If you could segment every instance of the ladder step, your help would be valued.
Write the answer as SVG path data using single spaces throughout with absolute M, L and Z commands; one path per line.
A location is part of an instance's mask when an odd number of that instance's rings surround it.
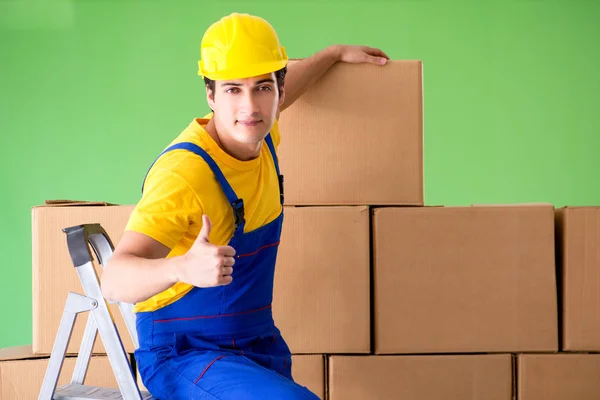
M 56 400 L 121 400 L 123 399 L 121 392 L 117 389 L 106 388 L 82 385 L 74 384 L 61 385 L 56 390 L 53 399 Z M 153 398 L 148 391 L 140 391 L 143 400 L 152 400 Z

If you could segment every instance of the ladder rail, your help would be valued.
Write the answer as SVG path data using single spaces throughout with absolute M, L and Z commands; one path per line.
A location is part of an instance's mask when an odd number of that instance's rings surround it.
M 149 400 L 153 398 L 147 391 L 140 392 L 132 366 L 108 306 L 109 302 L 103 297 L 98 276 L 94 267 L 91 248 L 102 268 L 106 267 L 114 251 L 114 246 L 109 236 L 99 223 L 72 226 L 62 230 L 66 234 L 68 251 L 86 295 L 69 292 L 67 300 L 39 396 L 38 400 L 67 399 L 92 399 L 109 398 L 129 400 Z M 105 349 L 119 387 L 119 390 L 98 388 L 83 385 L 87 372 L 97 334 L 99 334 Z M 64 385 L 57 389 L 57 384 L 77 315 L 86 311 L 90 311 L 70 385 Z M 135 348 L 139 346 L 132 304 L 116 302 L 124 319 Z
M 96 306 L 92 300 L 84 296 L 69 291 L 64 310 L 48 364 L 48 365 L 39 395 L 39 400 L 52 400 L 64 361 L 65 356 L 72 333 L 76 318 L 79 313 L 92 310 Z
M 104 346 L 115 376 L 116 380 L 125 400 L 142 398 L 139 391 L 132 372 L 130 363 L 113 319 L 108 308 L 108 305 L 102 295 L 97 275 L 92 262 L 88 261 L 85 265 L 78 267 L 78 272 L 87 296 L 96 299 L 101 299 L 98 303 L 98 307 L 93 311 L 92 315 L 97 325 L 101 340 Z
M 97 326 L 92 315 L 88 315 L 86 326 L 77 359 L 75 368 L 74 369 L 71 381 L 72 384 L 84 384 L 85 379 L 97 333 Z

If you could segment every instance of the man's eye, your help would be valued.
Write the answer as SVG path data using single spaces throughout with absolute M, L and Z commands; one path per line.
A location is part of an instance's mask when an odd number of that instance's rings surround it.
M 228 93 L 238 93 L 239 91 L 239 89 L 237 88 L 230 88 L 225 91 Z
M 264 91 L 270 91 L 271 89 L 271 87 L 267 86 L 263 86 L 259 87 L 259 90 Z

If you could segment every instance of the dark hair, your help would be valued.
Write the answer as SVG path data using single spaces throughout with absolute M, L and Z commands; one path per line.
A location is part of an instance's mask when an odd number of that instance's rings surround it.
M 281 96 L 281 90 L 284 84 L 285 78 L 287 71 L 287 66 L 286 66 L 281 69 L 276 71 L 275 70 L 275 75 L 278 88 L 278 92 Z M 210 90 L 213 94 L 214 97 L 215 85 L 215 81 L 210 79 L 205 76 L 204 78 L 205 84 Z

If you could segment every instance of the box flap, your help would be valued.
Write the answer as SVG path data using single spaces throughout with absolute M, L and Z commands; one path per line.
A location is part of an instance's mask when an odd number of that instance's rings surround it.
M 504 203 L 479 204 L 481 203 L 475 204 L 471 204 L 472 207 L 526 207 L 530 206 L 533 207 L 553 207 L 554 209 L 554 205 L 550 203 L 540 202 L 532 202 L 530 203 L 508 203 L 502 204 Z
M 105 206 L 114 205 L 118 205 L 118 204 L 101 201 L 72 200 L 57 199 L 55 200 L 45 200 L 45 205 L 52 206 L 62 206 L 85 205 L 101 205 Z
M 583 206 L 585 205 L 577 206 L 567 206 L 569 205 L 558 208 L 560 209 L 590 209 L 592 210 L 597 209 L 595 210 L 600 209 L 600 205 L 593 205 Z
M 53 200 L 45 200 L 43 205 L 34 206 L 33 208 L 44 207 L 55 207 L 76 206 L 114 206 L 118 205 L 118 204 L 101 201 L 72 200 L 62 199 L 57 199 Z
M 32 351 L 32 344 L 28 345 L 20 346 L 15 346 L 3 348 L 0 349 L 0 361 L 16 360 L 25 359 L 36 358 L 40 358 L 40 356 L 34 355 Z

